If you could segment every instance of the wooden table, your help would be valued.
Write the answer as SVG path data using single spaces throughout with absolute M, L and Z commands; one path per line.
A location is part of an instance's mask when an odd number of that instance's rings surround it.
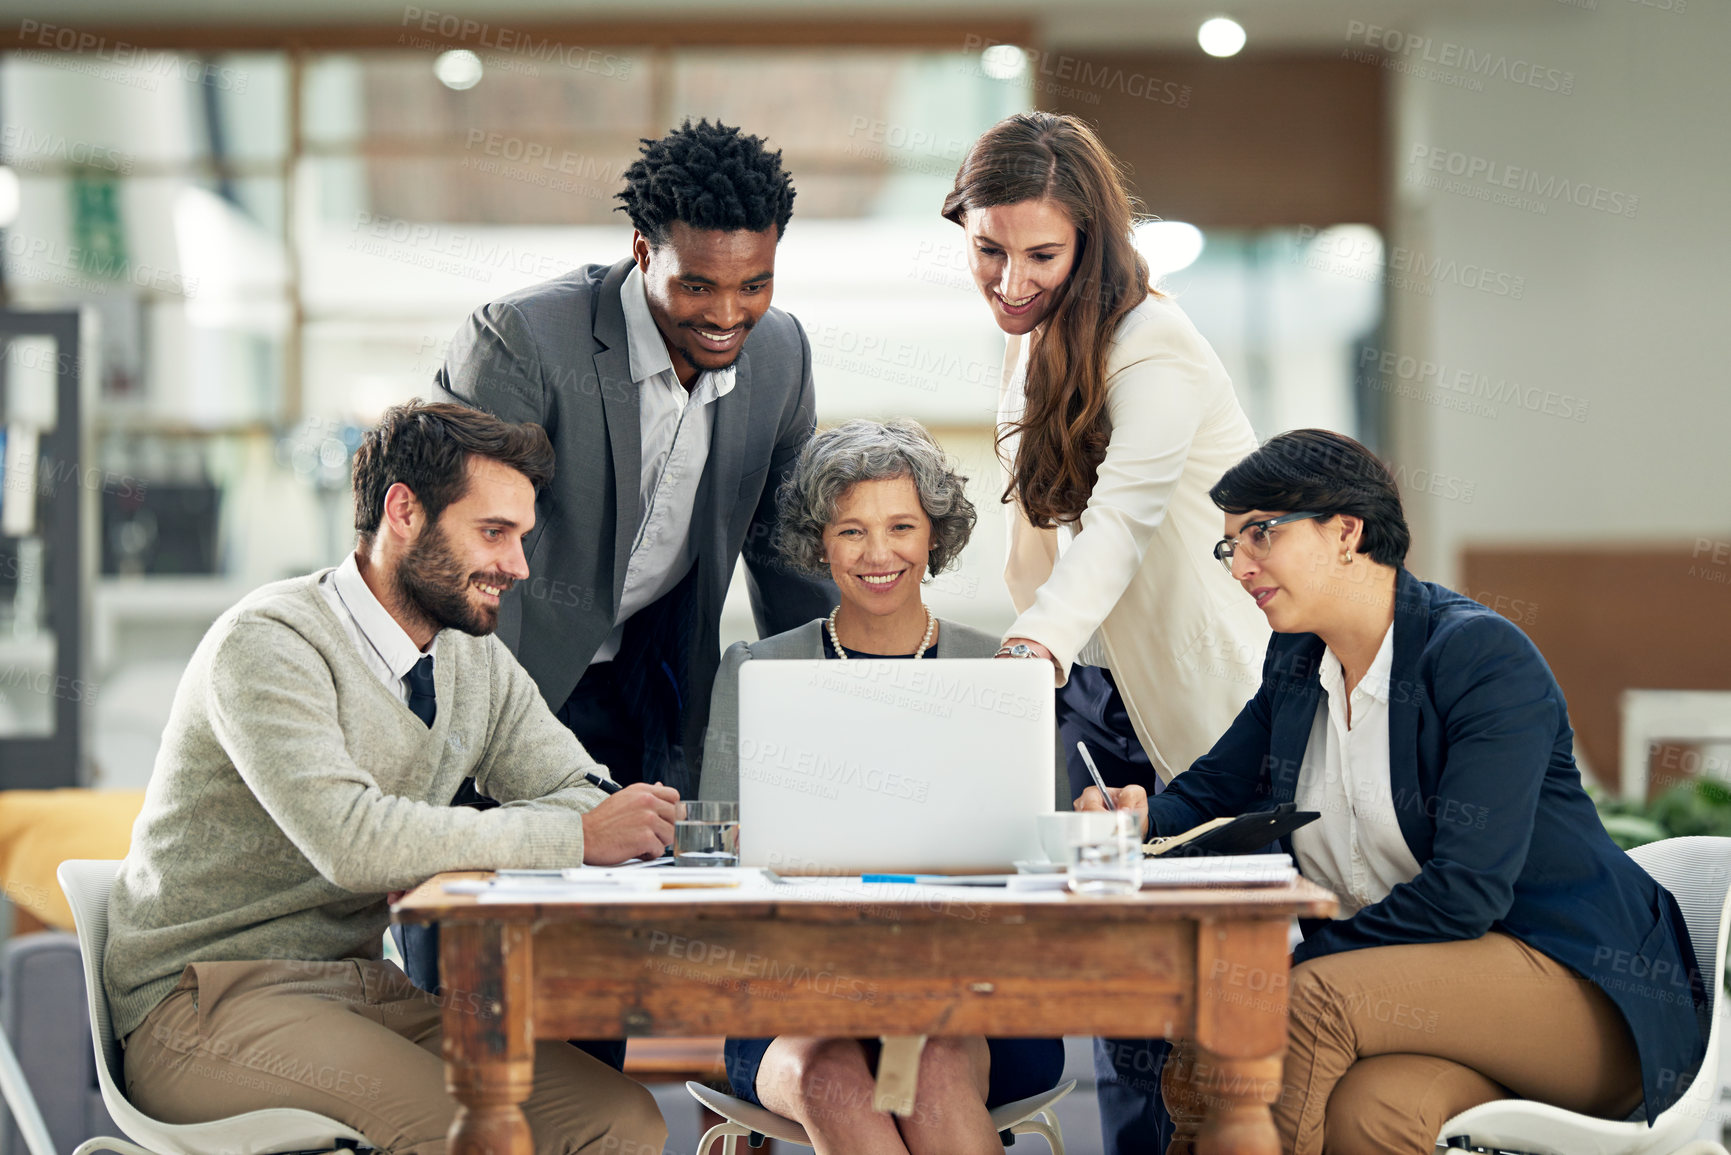
M 413 891 L 392 910 L 396 922 L 440 922 L 447 1080 L 459 1105 L 450 1136 L 451 1155 L 532 1155 L 531 1136 L 519 1104 L 530 1094 L 534 1039 L 725 1035 L 898 1036 L 951 1035 L 1181 1037 L 1195 1040 L 1207 1107 L 1195 1149 L 1203 1155 L 1277 1155 L 1278 1143 L 1267 1105 L 1278 1095 L 1285 1028 L 1288 920 L 1293 916 L 1328 916 L 1336 905 L 1331 893 L 1302 880 L 1274 888 L 1160 890 L 1111 899 L 900 885 L 873 888 L 827 879 L 815 898 L 807 886 L 747 892 L 667 891 L 578 902 L 487 903 L 443 892 L 444 881 L 485 875 L 440 875 Z

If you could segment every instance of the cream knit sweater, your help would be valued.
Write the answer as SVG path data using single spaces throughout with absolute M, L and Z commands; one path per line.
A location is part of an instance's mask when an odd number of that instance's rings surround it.
M 370 672 L 321 595 L 316 574 L 264 586 L 225 613 L 204 637 L 181 681 L 127 858 L 111 893 L 104 975 L 117 1037 L 129 1035 L 173 988 L 188 962 L 218 960 L 377 958 L 388 919 L 385 895 L 445 870 L 579 865 L 584 854 L 581 815 L 606 797 L 581 775 L 596 766 L 572 734 L 551 715 L 532 680 L 498 639 L 442 631 L 435 666 L 437 717 L 429 729 Z M 505 804 L 486 812 L 448 806 L 464 777 L 473 775 L 481 792 Z

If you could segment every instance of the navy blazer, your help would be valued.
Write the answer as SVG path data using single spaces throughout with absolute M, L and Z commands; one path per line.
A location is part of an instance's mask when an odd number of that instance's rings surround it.
M 1391 792 L 1401 833 L 1421 869 L 1417 876 L 1348 919 L 1308 922 L 1294 962 L 1374 946 L 1473 939 L 1493 930 L 1507 933 L 1591 980 L 1617 1005 L 1632 1031 L 1641 1064 L 1648 1123 L 1688 1088 L 1705 1054 L 1706 998 L 1682 914 L 1672 896 L 1611 841 L 1580 781 L 1563 694 L 1535 645 L 1510 621 L 1460 594 L 1416 579 L 1403 568 L 1397 576 L 1389 715 Z M 1261 686 L 1214 748 L 1148 803 L 1155 834 L 1174 834 L 1213 817 L 1242 813 L 1292 801 L 1321 694 L 1319 671 L 1325 643 L 1314 634 L 1275 634 L 1267 651 Z

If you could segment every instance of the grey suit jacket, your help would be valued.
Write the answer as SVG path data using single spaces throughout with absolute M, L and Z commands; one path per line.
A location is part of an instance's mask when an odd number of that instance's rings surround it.
M 820 618 L 778 635 L 751 642 L 737 642 L 726 651 L 714 683 L 699 793 L 701 800 L 734 801 L 738 799 L 738 771 L 739 669 L 750 659 L 822 659 L 824 655 L 824 620 Z M 1001 644 L 999 638 L 961 624 L 939 618 L 939 635 L 930 656 L 940 659 L 992 658 Z M 1055 804 L 1059 810 L 1070 810 L 1068 771 L 1061 753 L 1055 758 Z
M 562 706 L 614 624 L 632 544 L 640 522 L 641 424 L 638 386 L 631 378 L 621 288 L 632 262 L 590 265 L 483 305 L 458 330 L 436 379 L 436 397 L 478 407 L 510 421 L 534 421 L 545 427 L 556 454 L 555 477 L 537 499 L 537 526 L 524 546 L 532 576 L 505 595 L 497 632 L 535 680 L 551 709 Z M 631 619 L 617 664 L 628 701 L 644 711 L 644 778 L 670 783 L 690 795 L 719 655 L 719 620 L 729 581 L 743 552 L 758 633 L 768 636 L 827 612 L 835 601 L 833 584 L 802 576 L 781 563 L 773 548 L 774 492 L 816 427 L 810 350 L 803 329 L 791 315 L 772 307 L 750 333 L 738 358 L 735 389 L 715 402 L 714 433 L 692 515 L 693 570 L 677 588 Z

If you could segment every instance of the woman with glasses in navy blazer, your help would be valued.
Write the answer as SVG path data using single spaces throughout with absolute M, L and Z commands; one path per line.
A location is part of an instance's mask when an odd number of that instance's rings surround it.
M 1541 654 L 1514 624 L 1464 596 L 1415 578 L 1403 565 L 1410 538 L 1393 478 L 1385 465 L 1353 439 L 1318 429 L 1281 434 L 1229 470 L 1209 493 L 1227 517 L 1216 553 L 1274 629 L 1258 691 L 1213 749 L 1152 800 L 1134 785 L 1115 792 L 1119 807 L 1147 808 L 1153 834 L 1172 835 L 1206 820 L 1293 802 L 1322 816 L 1281 842 L 1303 874 L 1340 895 L 1341 917 L 1305 925 L 1289 983 L 1289 1038 L 1281 1096 L 1272 1111 L 1284 1150 L 1301 1155 L 1432 1151 L 1442 1122 L 1475 1104 L 1515 1095 L 1606 1118 L 1655 1118 L 1689 1086 L 1706 1048 L 1706 994 L 1675 899 L 1610 840 L 1579 780 L 1564 697 Z M 1099 808 L 1099 793 L 1090 787 L 1079 806 Z

